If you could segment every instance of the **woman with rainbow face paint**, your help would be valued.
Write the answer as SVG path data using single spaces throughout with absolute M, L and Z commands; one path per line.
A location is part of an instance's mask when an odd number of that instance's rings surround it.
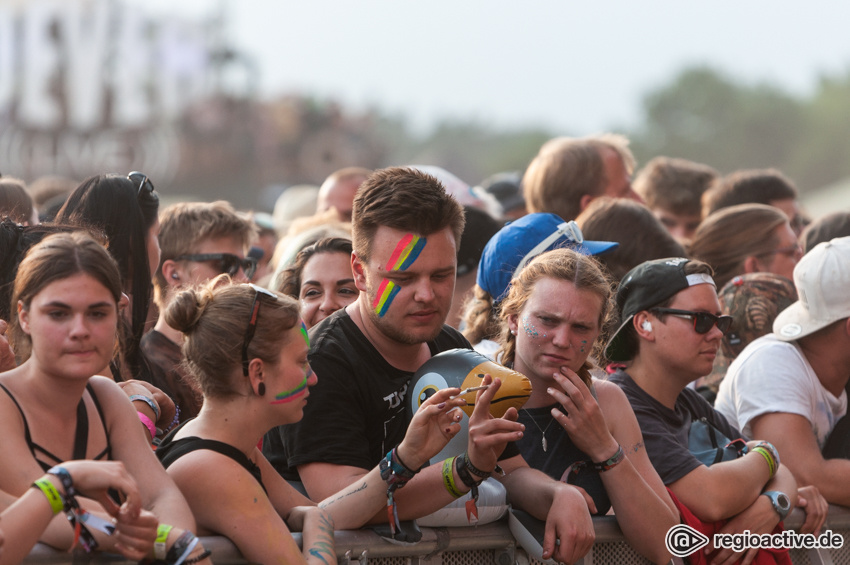
M 333 530 L 358 528 L 382 510 L 390 508 L 390 523 L 395 505 L 388 491 L 402 485 L 460 430 L 458 406 L 464 403 L 455 387 L 438 392 L 415 415 L 402 442 L 388 453 L 382 464 L 350 486 L 317 505 L 290 486 L 269 463 L 257 447 L 266 432 L 277 426 L 300 421 L 312 387 L 318 380 L 308 364 L 309 335 L 299 313 L 299 303 L 292 298 L 251 284 L 229 285 L 225 274 L 200 289 L 185 290 L 173 299 L 163 314 L 168 324 L 184 333 L 184 362 L 204 393 L 204 404 L 197 417 L 182 424 L 165 438 L 156 453 L 188 500 L 202 533 L 229 536 L 250 563 L 333 563 L 337 560 L 333 543 Z M 303 550 L 299 549 L 291 535 L 291 530 L 303 531 Z

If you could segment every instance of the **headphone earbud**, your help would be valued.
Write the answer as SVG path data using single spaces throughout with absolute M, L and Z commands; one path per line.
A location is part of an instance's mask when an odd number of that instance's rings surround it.
M 641 328 L 646 331 L 651 332 L 652 330 L 652 325 L 648 320 L 644 320 L 641 325 Z

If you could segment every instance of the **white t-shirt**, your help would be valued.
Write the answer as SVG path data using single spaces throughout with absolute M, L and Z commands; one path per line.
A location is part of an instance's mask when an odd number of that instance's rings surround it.
M 778 339 L 772 334 L 767 334 L 748 345 L 731 364 L 725 377 L 721 383 L 715 403 L 715 408 L 748 437 L 752 437 L 751 423 L 754 418 L 767 413 L 783 412 L 801 415 L 809 421 L 820 448 L 824 447 L 827 438 L 836 423 L 847 411 L 847 394 L 843 390 L 837 398 L 823 387 L 796 342 L 785 342 Z

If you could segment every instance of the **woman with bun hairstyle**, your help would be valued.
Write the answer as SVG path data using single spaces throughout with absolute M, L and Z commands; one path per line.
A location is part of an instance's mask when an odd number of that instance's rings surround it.
M 679 522 L 678 512 L 647 456 L 638 423 L 627 399 L 619 387 L 605 381 L 591 380 L 589 356 L 605 342 L 599 338 L 610 323 L 613 311 L 610 284 L 595 259 L 568 249 L 556 249 L 536 257 L 514 279 L 501 306 L 501 347 L 497 355 L 500 362 L 527 376 L 532 384 L 532 395 L 519 413 L 519 422 L 525 424 L 525 435 L 516 443 L 528 464 L 559 480 L 581 486 L 593 500 L 592 513 L 605 514 L 612 506 L 628 542 L 640 553 L 655 562 L 667 562 L 671 557 L 664 544 L 666 531 Z
M 224 274 L 199 289 L 186 290 L 175 296 L 164 312 L 166 323 L 184 333 L 184 364 L 198 382 L 205 398 L 199 416 L 182 424 L 165 438 L 156 453 L 188 500 L 202 533 L 224 535 L 233 541 L 247 561 L 261 563 L 336 563 L 333 541 L 333 530 L 358 528 L 380 512 L 396 509 L 387 492 L 404 484 L 458 432 L 462 398 L 451 398 L 458 388 L 442 389 L 426 402 L 414 416 L 403 441 L 388 453 L 379 468 L 317 505 L 290 486 L 267 461 L 257 446 L 264 434 L 273 427 L 301 420 L 311 387 L 317 380 L 307 361 L 308 337 L 295 299 L 248 284 L 232 285 Z M 289 531 L 302 530 L 303 552 L 299 549 Z
M 82 459 L 122 461 L 138 486 L 142 507 L 152 511 L 133 514 L 119 513 L 117 526 L 131 532 L 132 543 L 99 532 L 95 527 L 80 526 L 80 543 L 86 542 L 90 533 L 101 550 L 119 552 L 133 560 L 154 555 L 154 540 L 158 535 L 157 521 L 163 522 L 161 532 L 169 550 L 181 553 L 192 546 L 187 556 L 205 564 L 204 550 L 194 539 L 195 523 L 185 499 L 153 455 L 135 409 L 121 388 L 110 379 L 94 375 L 110 362 L 117 344 L 120 309 L 127 307 L 117 266 L 106 250 L 87 234 L 76 232 L 49 236 L 31 249 L 19 266 L 11 299 L 15 310 L 11 330 L 12 346 L 25 345 L 30 354 L 21 365 L 0 375 L 0 434 L 3 438 L 3 456 L 0 460 L 0 489 L 20 498 L 44 472 L 65 461 Z M 108 520 L 102 508 L 93 501 L 80 501 L 82 508 Z M 58 518 L 68 535 L 73 532 L 64 517 Z M 179 554 L 167 560 L 176 564 Z

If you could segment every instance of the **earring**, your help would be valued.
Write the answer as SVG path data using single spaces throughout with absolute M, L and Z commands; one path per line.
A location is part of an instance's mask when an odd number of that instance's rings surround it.
M 258 386 L 257 393 L 260 397 L 264 396 L 266 391 L 264 382 L 260 382 Z
M 179 277 L 177 273 L 172 273 L 171 276 L 172 279 L 177 280 L 179 279 Z
M 510 331 L 511 335 L 515 336 L 517 335 L 515 330 L 512 330 Z

